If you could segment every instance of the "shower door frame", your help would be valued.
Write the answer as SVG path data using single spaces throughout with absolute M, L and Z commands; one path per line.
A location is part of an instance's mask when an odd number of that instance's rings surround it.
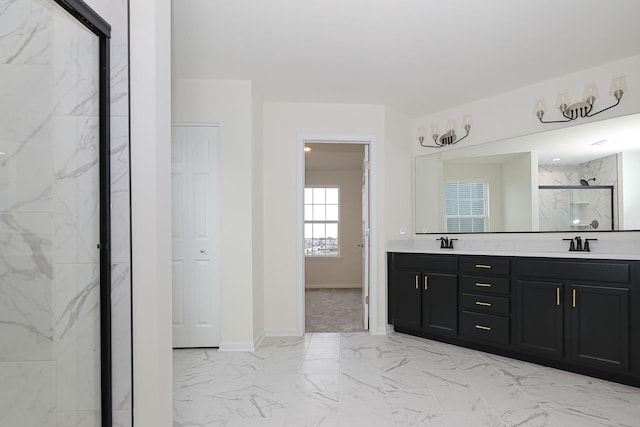
M 112 369 L 111 346 L 111 230 L 110 171 L 110 45 L 111 29 L 110 25 L 82 0 L 52 0 L 99 38 L 99 216 L 99 241 L 98 246 L 100 253 L 100 352 L 101 370 L 100 374 L 101 382 L 101 418 L 103 427 L 112 427 Z

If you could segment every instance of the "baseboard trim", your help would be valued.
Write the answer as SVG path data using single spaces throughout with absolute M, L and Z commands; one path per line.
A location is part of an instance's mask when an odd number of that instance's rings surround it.
M 221 342 L 219 347 L 219 351 L 224 352 L 250 352 L 255 351 L 255 347 L 254 342 Z
M 358 289 L 362 288 L 362 284 L 305 284 L 305 289 Z
M 270 337 L 296 337 L 300 335 L 296 332 L 296 328 L 273 328 L 271 329 L 266 329 L 265 332 L 265 336 Z
M 379 327 L 375 328 L 370 327 L 369 330 L 370 334 L 375 335 L 385 335 L 389 334 L 389 330 L 387 326 L 377 326 Z
M 254 338 L 254 349 L 255 349 L 259 348 L 260 344 L 261 344 L 265 337 L 265 331 L 263 330 L 258 336 Z

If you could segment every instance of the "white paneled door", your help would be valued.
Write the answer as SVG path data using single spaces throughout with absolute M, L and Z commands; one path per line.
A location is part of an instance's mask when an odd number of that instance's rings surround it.
M 219 226 L 218 126 L 197 126 L 172 126 L 172 266 L 173 306 L 173 348 L 196 347 L 218 347 L 220 340 Z
M 368 145 L 364 145 L 364 158 L 362 166 L 362 254 L 362 291 L 364 314 L 364 329 L 369 329 L 369 285 L 370 279 L 369 275 L 370 253 L 370 239 L 369 210 L 369 149 Z

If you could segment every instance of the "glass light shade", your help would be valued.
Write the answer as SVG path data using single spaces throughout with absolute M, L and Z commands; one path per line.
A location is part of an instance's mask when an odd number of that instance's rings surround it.
M 595 99 L 598 99 L 599 93 L 598 94 L 598 89 L 595 83 L 592 82 L 585 85 L 583 96 L 583 98 L 585 101 L 592 97 Z
M 560 92 L 557 99 L 556 107 L 560 108 L 563 105 L 567 105 L 567 106 L 571 105 L 571 101 L 568 92 Z
M 540 111 L 546 111 L 546 103 L 544 99 L 536 99 L 533 104 L 533 114 L 536 115 Z
M 610 95 L 614 96 L 616 91 L 620 89 L 625 93 L 627 89 L 626 84 L 626 77 L 624 76 L 620 76 L 613 79 L 612 80 L 610 88 Z
M 448 123 L 447 130 L 453 130 L 455 128 L 456 122 L 455 120 L 449 120 Z

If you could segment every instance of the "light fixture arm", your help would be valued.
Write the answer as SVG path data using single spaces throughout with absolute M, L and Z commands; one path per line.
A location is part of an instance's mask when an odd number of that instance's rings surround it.
M 591 117 L 608 110 L 620 104 L 621 99 L 624 92 L 622 89 L 619 89 L 615 91 L 614 95 L 616 99 L 616 103 L 615 103 L 610 106 L 603 109 L 592 114 L 588 114 L 587 117 Z
M 464 124 L 464 129 L 466 133 L 462 138 L 458 139 L 453 128 L 441 136 L 436 133 L 432 135 L 435 145 L 425 144 L 424 141 L 424 136 L 420 135 L 418 138 L 419 143 L 422 147 L 429 148 L 441 148 L 450 145 L 454 145 L 461 141 L 469 136 L 470 128 L 471 127 L 469 123 Z
M 583 101 L 568 106 L 565 102 L 559 106 L 561 113 L 565 120 L 543 120 L 544 114 L 544 109 L 539 108 L 536 115 L 541 123 L 565 123 L 580 118 L 592 117 L 619 105 L 622 97 L 624 93 L 623 89 L 620 88 L 614 91 L 614 96 L 617 101 L 613 104 L 596 112 L 592 112 L 596 98 L 594 96 L 590 96 L 584 101 Z

